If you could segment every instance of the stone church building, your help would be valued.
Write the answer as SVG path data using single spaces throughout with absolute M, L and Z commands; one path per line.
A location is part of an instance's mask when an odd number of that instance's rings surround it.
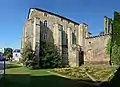
M 40 50 L 39 49 L 41 44 L 40 41 L 53 42 L 59 49 L 60 53 L 62 56 L 63 64 L 68 65 L 69 65 L 72 67 L 76 66 L 80 66 L 82 64 L 107 64 L 108 66 L 110 58 L 106 54 L 105 50 L 107 41 L 108 40 L 110 36 L 109 35 L 112 24 L 108 19 L 110 18 L 104 17 L 105 21 L 105 28 L 103 34 L 102 32 L 97 36 L 91 36 L 91 34 L 88 30 L 88 25 L 84 23 L 78 23 L 74 21 L 62 16 L 45 10 L 36 8 L 30 8 L 29 11 L 27 19 L 23 29 L 22 42 L 21 49 L 22 47 L 23 49 L 25 42 L 29 40 L 31 42 L 33 50 L 39 55 Z M 109 25 L 111 26 L 108 26 Z

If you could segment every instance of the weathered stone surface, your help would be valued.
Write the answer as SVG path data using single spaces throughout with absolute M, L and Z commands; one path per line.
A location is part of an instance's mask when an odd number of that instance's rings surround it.
M 98 62 L 102 62 L 102 65 L 105 61 L 105 64 L 108 64 L 109 58 L 106 54 L 105 51 L 105 47 L 109 36 L 102 36 L 90 38 L 89 35 L 90 37 L 88 30 L 88 25 L 84 23 L 80 23 L 80 24 L 73 21 L 71 21 L 71 20 L 56 14 L 42 10 L 34 9 L 33 9 L 29 12 L 28 17 L 28 18 L 25 25 L 23 30 L 22 43 L 22 47 L 24 47 L 24 43 L 26 42 L 26 38 L 24 38 L 28 36 L 30 37 L 29 40 L 32 44 L 33 48 L 33 50 L 37 50 L 37 47 L 38 49 L 40 45 L 40 41 L 53 42 L 58 48 L 63 58 L 63 63 L 67 65 L 68 64 L 71 66 L 78 66 L 81 61 L 80 55 L 81 55 L 79 51 L 78 53 L 78 49 L 77 46 L 80 46 L 81 50 L 84 54 L 84 64 L 94 64 Z M 73 38 L 73 34 L 75 35 L 75 39 L 74 40 Z M 36 46 L 37 43 L 39 43 L 39 45 Z M 47 15 L 43 15 L 46 13 L 47 13 Z M 37 52 L 39 53 L 39 49 Z M 73 43 L 74 41 L 75 40 L 75 43 Z
M 90 60 L 92 64 L 92 61 L 94 65 L 95 63 L 94 62 L 96 62 L 97 65 L 97 62 L 101 62 L 101 64 L 106 63 L 104 64 L 109 64 L 110 59 L 109 58 L 107 54 L 106 53 L 106 46 L 107 42 L 110 37 L 109 35 L 104 35 L 106 36 L 101 36 L 93 38 L 90 38 L 86 39 L 86 41 L 85 45 L 86 43 L 85 47 L 86 45 L 85 50 L 85 58 L 86 64 L 87 62 L 90 63 Z

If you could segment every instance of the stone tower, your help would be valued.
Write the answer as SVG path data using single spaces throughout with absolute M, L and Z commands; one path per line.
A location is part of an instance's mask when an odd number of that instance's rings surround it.
M 112 21 L 112 19 L 107 17 L 108 16 L 104 16 L 104 33 L 107 34 L 111 33 L 113 24 Z

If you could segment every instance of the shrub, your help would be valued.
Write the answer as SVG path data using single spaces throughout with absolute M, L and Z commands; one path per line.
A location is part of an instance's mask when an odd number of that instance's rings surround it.
M 53 43 L 45 42 L 41 42 L 40 55 L 40 64 L 41 68 L 51 68 L 62 67 L 62 62 L 60 61 L 62 61 L 57 49 L 57 48 Z
M 24 48 L 23 49 L 21 55 L 22 53 L 22 60 L 21 61 L 25 67 L 26 66 L 27 68 L 31 68 L 30 69 L 35 67 L 38 63 L 37 59 L 36 61 L 37 58 L 34 51 L 32 49 L 31 43 L 26 43 Z

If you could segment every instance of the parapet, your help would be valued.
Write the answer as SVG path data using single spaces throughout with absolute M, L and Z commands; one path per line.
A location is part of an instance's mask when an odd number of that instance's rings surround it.
M 91 36 L 84 39 L 89 39 L 102 37 L 110 36 L 112 34 L 105 34 L 103 35 Z

